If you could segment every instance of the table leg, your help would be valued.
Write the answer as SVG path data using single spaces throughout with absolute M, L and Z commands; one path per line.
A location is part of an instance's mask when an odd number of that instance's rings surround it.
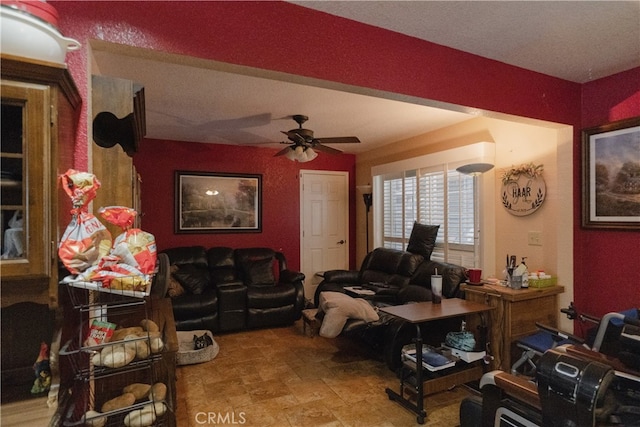
M 422 347 L 423 345 L 420 325 L 416 323 L 417 336 L 415 340 L 416 350 L 416 404 L 414 405 L 403 397 L 404 391 L 404 382 L 401 382 L 400 388 L 401 386 L 400 394 L 389 388 L 385 390 L 390 400 L 397 402 L 417 415 L 417 422 L 420 424 L 424 424 L 427 415 L 424 406 L 424 390 L 422 364 Z

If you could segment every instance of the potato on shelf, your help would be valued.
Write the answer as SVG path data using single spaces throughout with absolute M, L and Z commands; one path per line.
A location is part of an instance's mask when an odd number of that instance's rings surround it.
M 107 417 L 103 416 L 97 411 L 90 410 L 85 413 L 83 419 L 84 425 L 90 427 L 104 427 L 107 421 Z
M 140 322 L 140 326 L 146 331 L 151 332 L 158 332 L 160 331 L 158 326 L 153 320 L 149 319 L 144 319 Z
M 167 386 L 163 383 L 159 382 L 154 384 L 151 388 L 149 392 L 149 400 L 155 402 L 161 401 L 165 400 L 167 391 Z
M 136 354 L 135 349 L 128 347 L 124 344 L 113 344 L 104 348 L 93 356 L 92 361 L 96 366 L 105 366 L 111 368 L 119 368 L 127 365 L 135 359 Z
M 139 409 L 134 410 L 127 414 L 124 420 L 125 427 L 147 427 L 152 425 L 156 421 L 157 417 L 161 417 L 166 411 L 166 407 L 164 403 L 159 402 L 146 405 Z
M 123 393 L 132 393 L 135 397 L 136 401 L 141 400 L 147 397 L 151 388 L 151 384 L 139 383 L 133 383 L 123 388 Z
M 123 394 L 106 402 L 102 405 L 101 410 L 103 413 L 125 408 L 134 404 L 136 399 L 132 393 L 123 393 Z

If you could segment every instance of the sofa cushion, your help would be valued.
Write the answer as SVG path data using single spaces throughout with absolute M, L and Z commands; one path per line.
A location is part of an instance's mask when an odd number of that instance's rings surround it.
M 397 274 L 408 277 L 411 277 L 416 271 L 425 258 L 421 255 L 415 253 L 407 252 L 402 255 L 398 269 Z
M 368 271 L 372 270 L 394 275 L 398 270 L 399 265 L 401 264 L 402 258 L 405 252 L 399 250 L 380 247 L 375 249 L 368 255 L 360 271 Z
M 205 267 L 207 266 L 207 260 L 205 248 L 201 246 L 190 246 L 186 247 L 178 247 L 165 250 L 162 252 L 167 254 L 170 260 L 170 264 L 174 265 L 194 264 Z
M 435 246 L 437 236 L 439 229 L 439 225 L 426 225 L 415 222 L 414 223 L 406 251 L 418 254 L 423 256 L 425 260 L 429 260 Z
M 209 316 L 216 314 L 218 305 L 218 297 L 215 289 L 208 289 L 199 295 L 190 294 L 186 293 L 173 299 L 172 302 L 173 313 L 176 320 L 183 320 L 196 318 L 200 317 Z
M 320 336 L 331 338 L 337 337 L 340 334 L 348 319 L 360 319 L 370 323 L 379 320 L 378 314 L 368 301 L 361 298 L 353 298 L 345 294 L 337 292 L 322 292 L 320 296 L 320 308 L 324 313 L 324 317 L 319 332 Z
M 247 286 L 271 286 L 275 285 L 274 265 L 275 257 L 275 252 L 267 248 L 244 248 L 235 250 L 236 262 L 241 271 L 242 279 Z
M 426 261 L 420 265 L 417 271 L 412 277 L 410 281 L 410 285 L 417 285 L 430 289 L 431 276 L 437 272 L 443 277 L 443 297 L 450 298 L 459 296 L 459 285 L 467 279 L 466 269 L 461 266 L 453 264 L 434 261 Z
M 207 253 L 208 264 L 212 282 L 215 284 L 233 282 L 237 280 L 234 255 L 234 249 L 227 247 L 213 247 L 208 250 Z
M 192 264 L 186 264 L 180 266 L 176 272 L 172 274 L 179 283 L 192 294 L 197 295 L 202 294 L 202 292 L 210 287 L 210 278 L 209 273 L 206 267 L 204 267 Z
M 261 260 L 257 260 L 243 265 L 243 276 L 245 280 L 245 284 L 248 286 L 273 286 L 275 283 L 275 278 L 273 270 L 273 259 L 263 259 Z
M 173 265 L 170 269 L 168 289 L 167 294 L 170 298 L 174 298 L 179 296 L 185 293 L 185 290 L 177 279 L 174 275 L 179 270 L 179 266 Z

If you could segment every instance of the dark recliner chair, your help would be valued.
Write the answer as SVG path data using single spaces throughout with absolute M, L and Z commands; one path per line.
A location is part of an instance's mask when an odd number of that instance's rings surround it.
M 345 286 L 368 285 L 372 283 L 381 283 L 387 286 L 376 292 L 373 305 L 393 305 L 414 302 L 431 301 L 432 297 L 430 286 L 431 275 L 438 273 L 443 276 L 443 298 L 460 298 L 464 297 L 459 285 L 467 279 L 467 270 L 462 266 L 425 259 L 423 255 L 394 249 L 380 247 L 367 254 L 360 270 L 334 270 L 325 272 L 323 281 L 318 285 L 314 298 L 316 306 L 319 306 L 320 293 L 326 291 L 345 292 Z M 397 370 L 401 365 L 401 351 L 403 346 L 412 342 L 415 337 L 415 326 L 399 318 L 380 312 L 380 320 L 371 323 L 358 319 L 349 319 L 342 330 L 342 334 L 359 339 L 367 344 L 373 352 L 378 354 L 391 370 Z M 444 341 L 447 332 L 459 329 L 460 319 L 452 318 L 431 322 L 428 328 L 422 328 L 424 342 L 431 345 L 438 345 Z
M 379 247 L 367 254 L 359 270 L 332 270 L 324 273 L 324 279 L 317 287 L 314 298 L 314 303 L 318 307 L 320 293 L 324 291 L 345 292 L 344 287 L 349 286 L 367 285 L 371 283 L 380 283 L 390 286 L 384 292 L 392 301 L 400 290 L 408 285 L 412 276 L 424 260 L 422 255 L 394 249 Z
M 300 318 L 305 303 L 303 285 L 304 274 L 287 270 L 286 260 L 283 254 L 264 248 L 235 249 L 235 258 L 240 278 L 245 284 L 247 291 L 246 307 L 247 313 L 247 328 L 275 326 L 292 323 Z M 278 266 L 279 278 L 277 281 L 273 270 L 274 261 Z
M 170 248 L 162 252 L 168 255 L 171 264 L 179 267 L 172 275 L 188 292 L 172 299 L 174 316 L 177 330 L 190 330 L 205 329 L 214 332 L 222 332 L 256 328 L 288 325 L 301 318 L 304 302 L 303 273 L 288 270 L 284 255 L 269 248 L 254 248 L 234 249 L 226 247 L 213 247 L 207 250 L 200 246 Z

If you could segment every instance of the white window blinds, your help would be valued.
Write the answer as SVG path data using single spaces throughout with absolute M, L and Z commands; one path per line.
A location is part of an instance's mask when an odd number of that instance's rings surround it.
M 400 249 L 406 248 L 414 222 L 440 226 L 436 246 L 431 259 L 450 262 L 466 266 L 472 266 L 474 261 L 474 189 L 473 180 L 471 176 L 461 174 L 445 165 L 383 175 L 381 175 L 383 197 L 382 242 L 385 247 Z

